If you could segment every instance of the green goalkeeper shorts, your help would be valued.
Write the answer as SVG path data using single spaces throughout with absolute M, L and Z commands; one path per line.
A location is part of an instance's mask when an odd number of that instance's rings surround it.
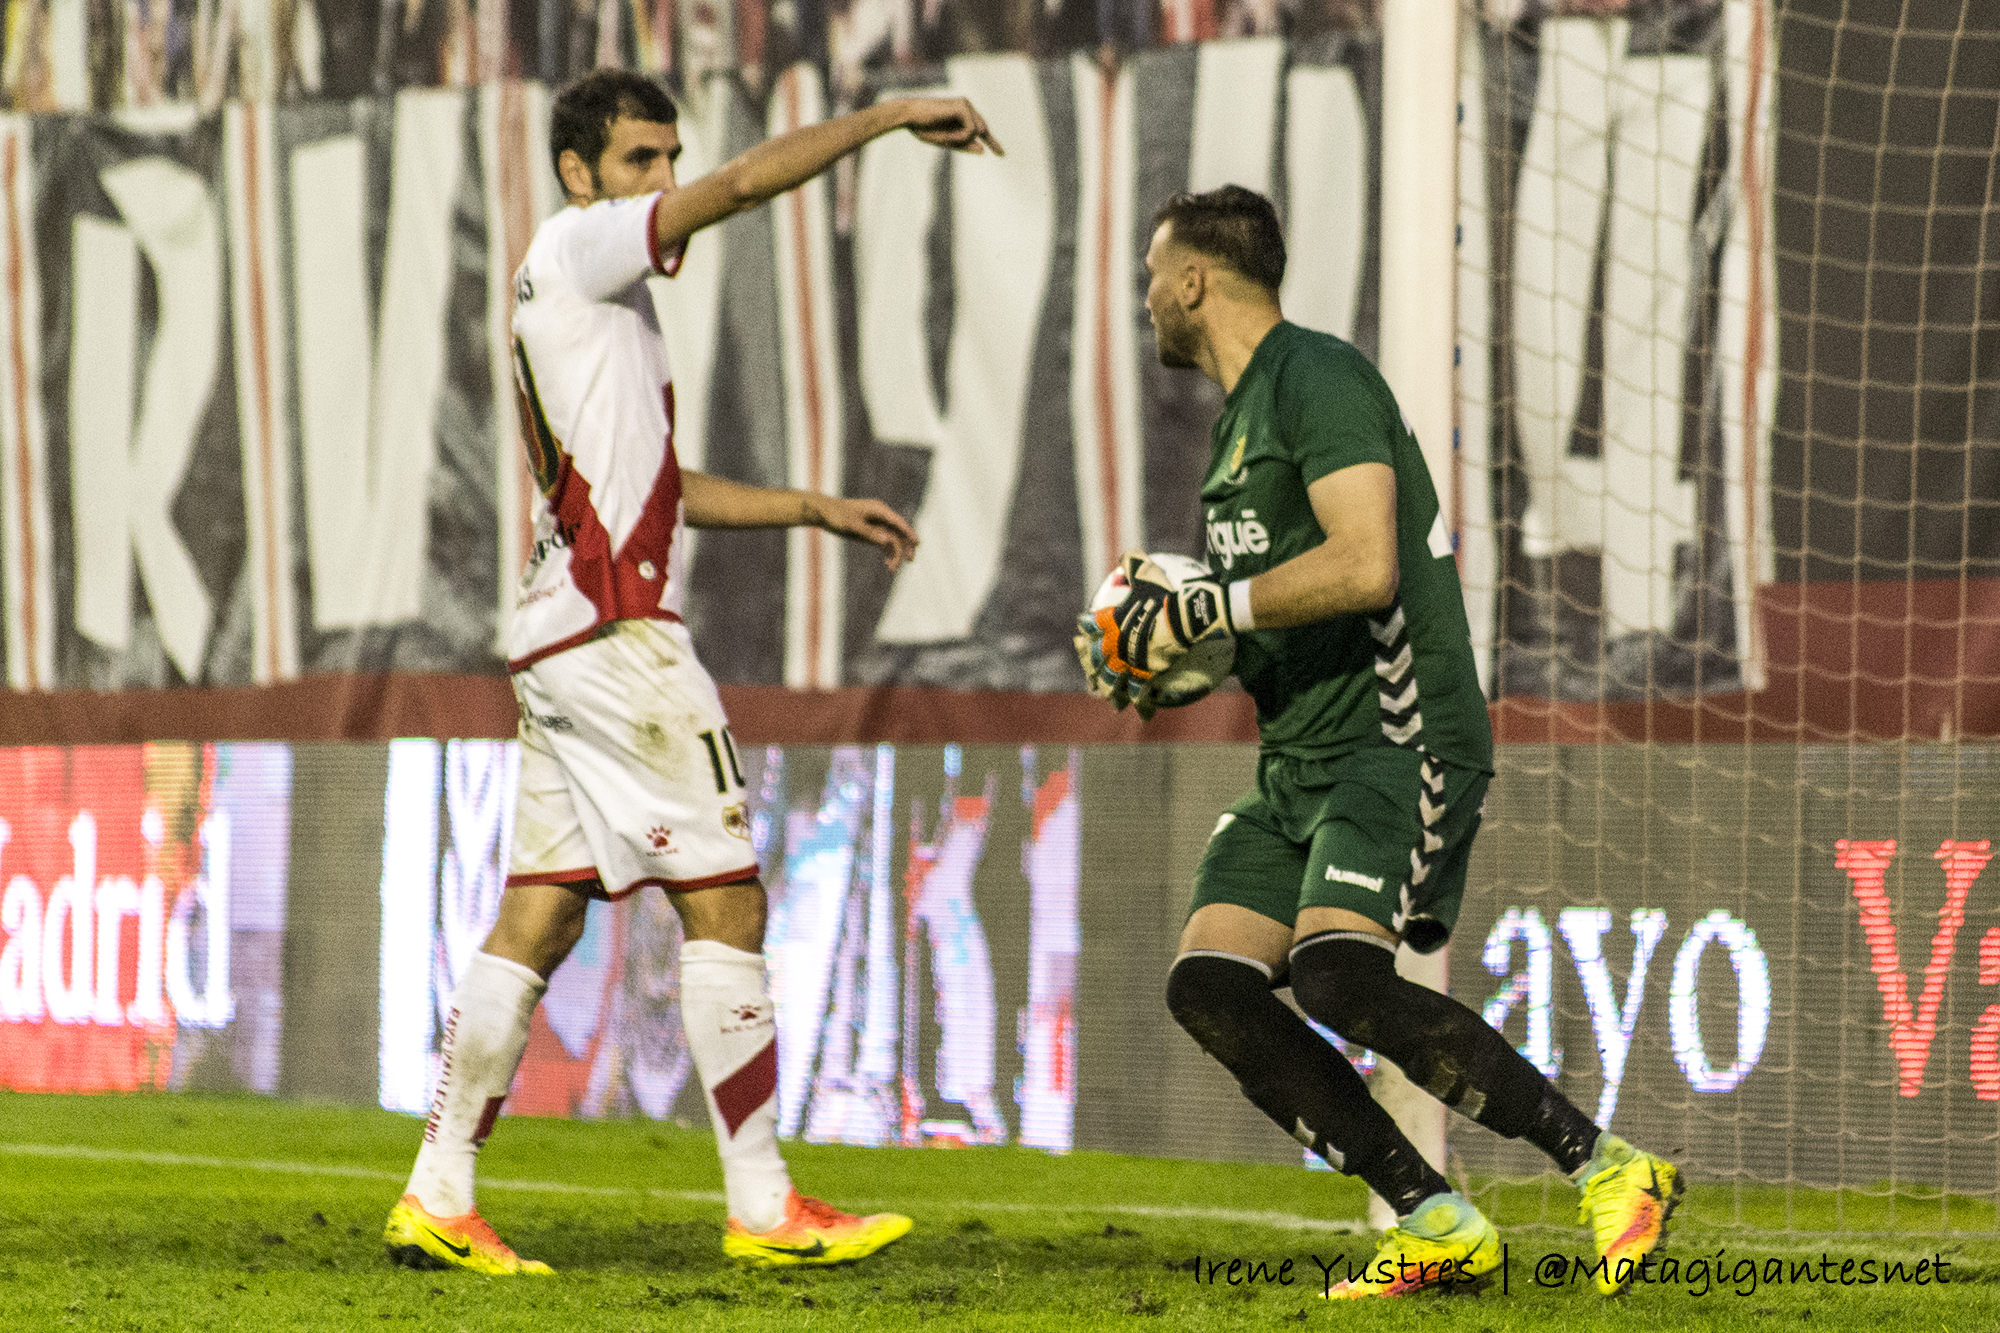
M 1239 800 L 1219 819 L 1199 866 L 1190 913 L 1215 902 L 1242 906 L 1290 927 L 1306 906 L 1352 910 L 1400 935 L 1417 952 L 1431 952 L 1447 941 L 1461 907 L 1471 845 L 1480 822 L 1490 774 L 1445 763 L 1423 752 L 1382 745 L 1327 760 L 1304 761 L 1281 755 L 1260 756 L 1257 789 Z

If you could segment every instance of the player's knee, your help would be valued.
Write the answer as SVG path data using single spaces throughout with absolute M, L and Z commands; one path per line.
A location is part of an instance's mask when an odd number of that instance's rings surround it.
M 1185 954 L 1178 958 L 1169 972 L 1166 991 L 1167 1007 L 1177 1023 L 1209 1053 L 1233 1070 L 1255 1039 L 1256 1014 L 1260 1004 L 1270 1003 L 1268 975 L 1260 965 L 1239 957 L 1214 954 Z
M 760 880 L 751 879 L 702 889 L 672 891 L 667 896 L 681 918 L 685 938 L 714 940 L 746 952 L 756 953 L 762 950 L 767 917 L 767 898 Z
M 1169 970 L 1166 988 L 1166 999 L 1168 1010 L 1177 1023 L 1193 1035 L 1206 1021 L 1205 1017 L 1214 1006 L 1214 990 L 1204 983 L 1203 973 L 1208 970 L 1205 965 L 1213 960 L 1200 956 L 1181 956 Z
M 1294 996 L 1300 1008 L 1310 1017 L 1347 1040 L 1378 1051 L 1388 1029 L 1384 1019 L 1394 1011 L 1394 998 L 1404 983 L 1395 971 L 1393 950 L 1384 942 L 1352 932 L 1315 936 L 1296 945 L 1291 955 L 1291 977 Z
M 565 959 L 581 939 L 587 926 L 588 905 L 586 901 L 583 910 L 565 913 L 550 928 L 551 938 L 549 942 L 550 951 Z
M 481 946 L 482 951 L 525 965 L 547 979 L 580 939 L 585 927 L 590 897 L 602 891 L 598 881 L 594 879 L 580 883 L 562 884 L 531 883 L 509 887 L 503 895 L 498 919 Z

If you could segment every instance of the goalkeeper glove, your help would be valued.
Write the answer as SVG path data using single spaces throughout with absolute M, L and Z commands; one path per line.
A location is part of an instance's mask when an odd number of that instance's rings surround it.
M 1142 720 L 1149 721 L 1159 707 L 1149 685 L 1134 685 L 1129 678 L 1109 671 L 1102 647 L 1103 632 L 1096 624 L 1090 612 L 1079 617 L 1079 629 L 1073 640 L 1090 692 L 1097 697 L 1110 701 L 1116 710 L 1122 711 L 1129 706 L 1135 706 Z
M 1217 637 L 1235 637 L 1227 591 L 1212 578 L 1189 579 L 1176 589 L 1167 573 L 1142 552 L 1128 552 L 1123 559 L 1129 591 L 1119 606 L 1101 609 L 1088 618 L 1097 632 L 1092 652 L 1106 674 L 1139 683 L 1150 681 L 1198 642 Z
M 1102 646 L 1103 632 L 1096 624 L 1092 613 L 1086 612 L 1078 617 L 1078 628 L 1073 641 L 1090 692 L 1097 697 L 1118 703 L 1124 694 L 1125 679 L 1109 670 Z

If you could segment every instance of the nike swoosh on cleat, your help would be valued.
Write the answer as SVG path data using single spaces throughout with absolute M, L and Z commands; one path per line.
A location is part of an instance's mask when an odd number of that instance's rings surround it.
M 823 1256 L 827 1251 L 827 1247 L 823 1240 L 816 1239 L 810 1247 L 789 1247 L 766 1244 L 759 1246 L 768 1253 L 803 1258 L 814 1258 Z
M 434 1229 L 426 1227 L 425 1231 L 451 1252 L 461 1258 L 470 1257 L 472 1247 L 468 1244 L 463 1246 L 453 1244 Z
M 1641 1192 L 1659 1201 L 1664 1201 L 1664 1195 L 1659 1186 L 1657 1168 L 1649 1165 L 1649 1185 Z

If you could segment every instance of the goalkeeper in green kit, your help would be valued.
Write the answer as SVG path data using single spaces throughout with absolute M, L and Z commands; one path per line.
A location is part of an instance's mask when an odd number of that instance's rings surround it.
M 1642 1258 L 1659 1246 L 1682 1187 L 1676 1167 L 1601 1130 L 1474 1011 L 1395 972 L 1397 944 L 1427 953 L 1445 944 L 1457 917 L 1492 764 L 1492 738 L 1449 538 L 1419 446 L 1377 369 L 1349 343 L 1284 322 L 1277 300 L 1286 254 L 1274 208 L 1260 195 L 1234 186 L 1175 197 L 1159 210 L 1148 254 L 1148 306 L 1163 364 L 1200 369 L 1227 394 L 1202 491 L 1210 576 L 1178 586 L 1140 552 L 1124 557 L 1130 592 L 1120 605 L 1082 617 L 1077 644 L 1094 692 L 1149 713 L 1148 683 L 1199 640 L 1233 635 L 1236 674 L 1257 705 L 1260 745 L 1257 786 L 1221 816 L 1204 855 L 1166 998 L 1176 1020 L 1236 1077 L 1250 1101 L 1339 1170 L 1363 1179 L 1400 1219 L 1361 1275 L 1331 1288 L 1332 1297 L 1388 1296 L 1482 1278 L 1501 1262 L 1495 1228 L 1418 1153 L 1346 1060 L 1272 992 L 1289 983 L 1301 1010 L 1336 1033 L 1395 1062 L 1414 1083 L 1478 1124 L 1541 1147 L 1581 1190 L 1581 1218 L 1595 1233 L 1600 1291 L 1628 1288 Z

